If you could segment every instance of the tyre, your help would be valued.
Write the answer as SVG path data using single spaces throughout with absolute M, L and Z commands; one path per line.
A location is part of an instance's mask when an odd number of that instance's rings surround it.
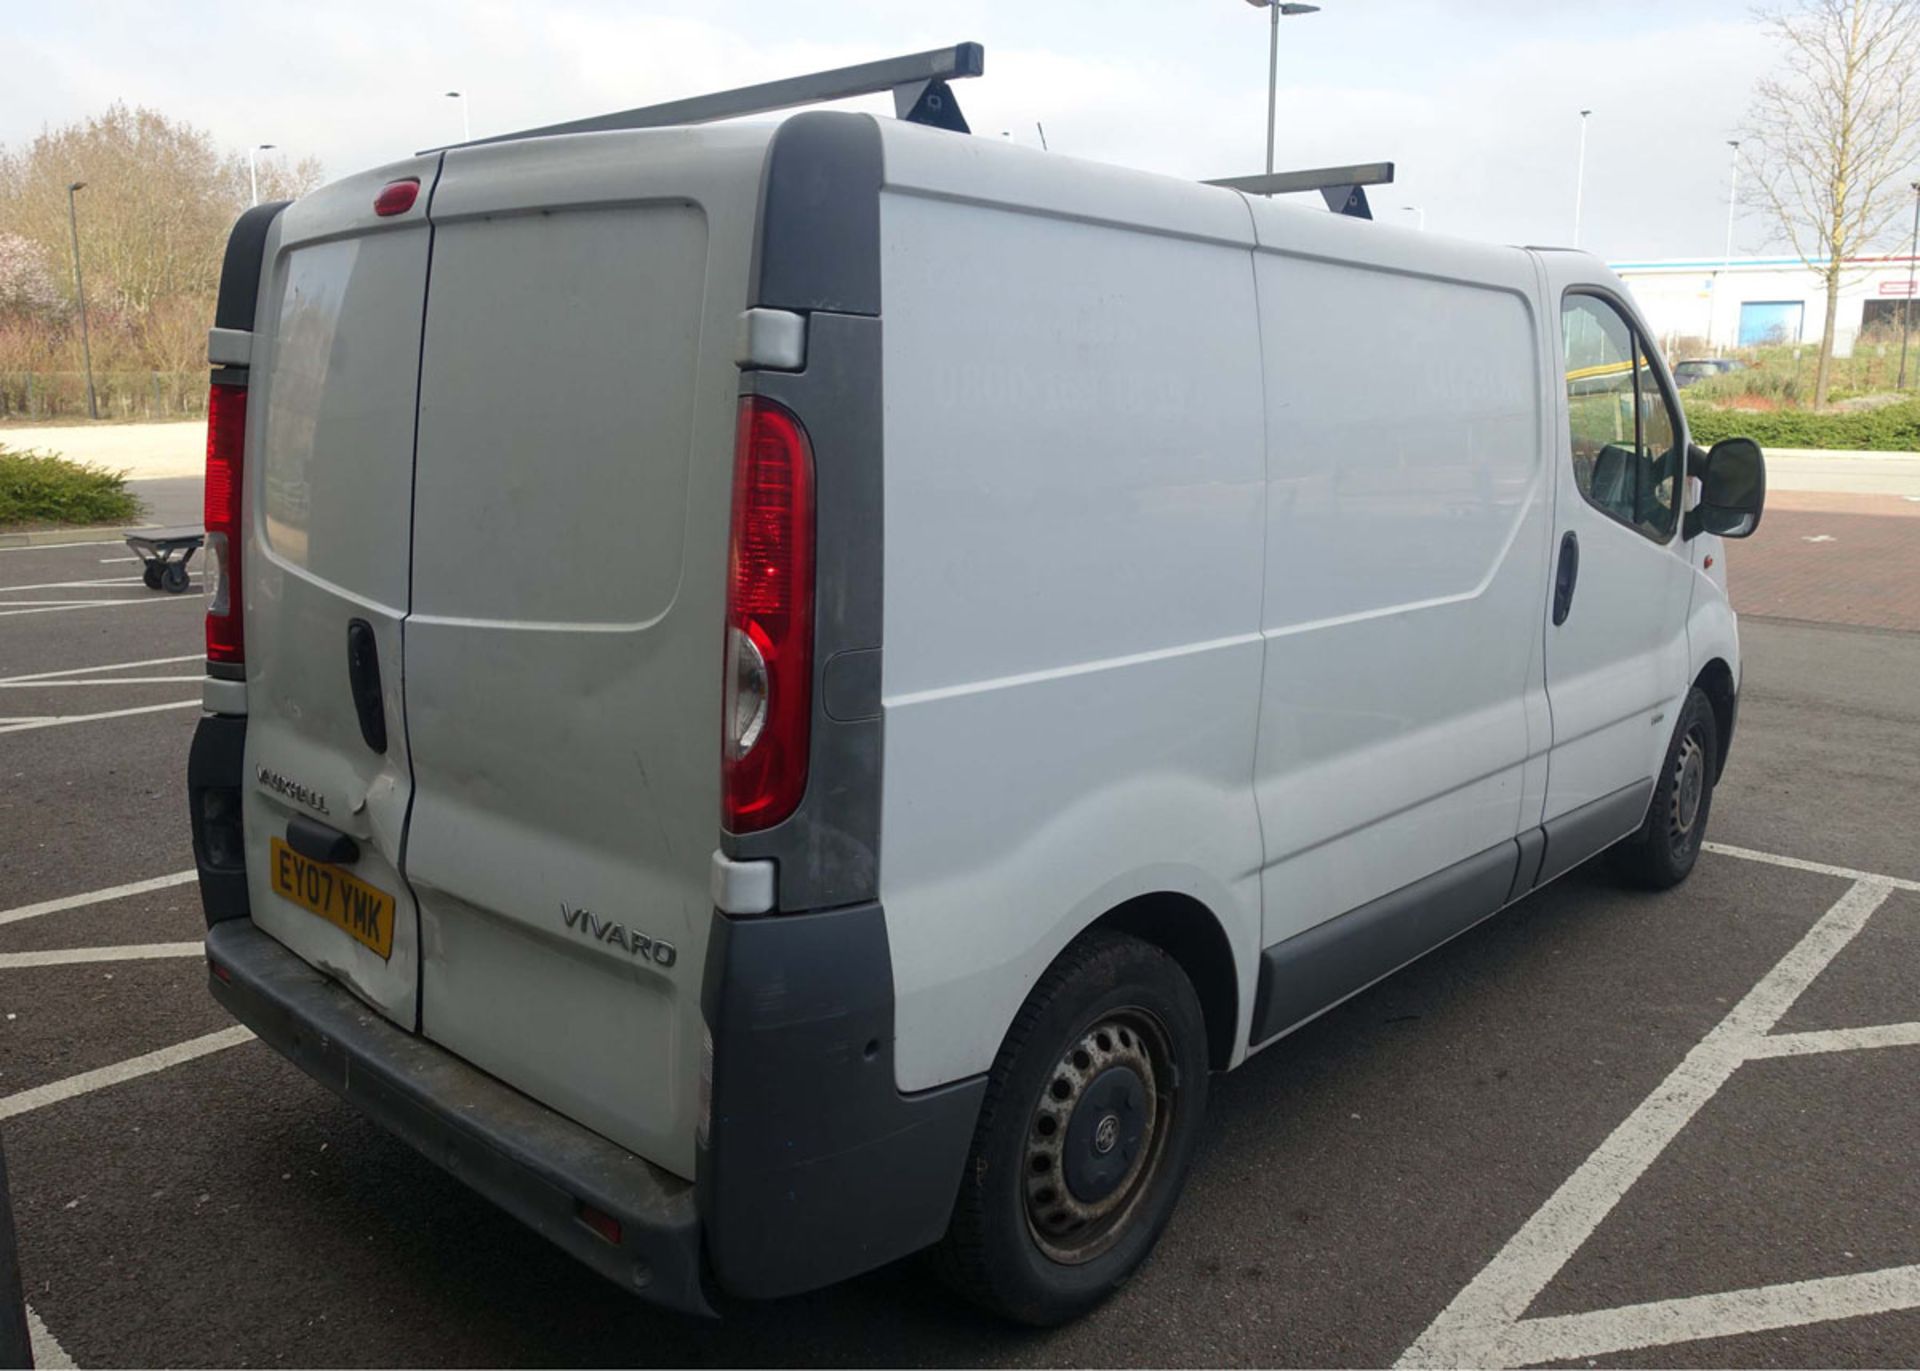
M 161 581 L 163 569 L 160 564 L 149 562 L 144 565 L 142 575 L 144 583 L 148 589 L 157 590 L 161 589 Z
M 1090 1309 L 1122 1285 L 1148 1256 L 1176 1205 L 1197 1144 L 1204 1112 L 1209 1068 L 1203 1011 L 1187 976 L 1166 952 L 1132 937 L 1097 931 L 1071 944 L 1042 977 L 1017 1016 L 993 1067 L 950 1227 L 933 1258 L 942 1277 L 972 1301 L 1009 1319 L 1037 1326 L 1057 1325 Z
M 1690 691 L 1681 712 L 1642 828 L 1609 850 L 1608 859 L 1615 872 L 1632 884 L 1655 890 L 1673 887 L 1686 878 L 1697 860 L 1708 822 L 1718 766 L 1718 735 L 1714 711 L 1706 694 L 1696 687 Z
M 177 562 L 167 564 L 162 572 L 161 581 L 162 588 L 169 593 L 178 594 L 188 589 L 190 582 L 189 573 L 185 565 Z

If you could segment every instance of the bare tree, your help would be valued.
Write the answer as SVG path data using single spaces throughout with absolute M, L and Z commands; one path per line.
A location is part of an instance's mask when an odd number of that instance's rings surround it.
M 1758 84 L 1740 146 L 1749 166 L 1749 202 L 1777 219 L 1794 251 L 1826 284 L 1826 309 L 1813 398 L 1817 407 L 1827 402 L 1836 336 L 1837 306 L 1848 260 L 1882 240 L 1906 202 L 1901 191 L 1920 153 L 1920 0 L 1800 0 L 1788 7 L 1760 13 L 1785 48 L 1783 68 Z
M 152 110 L 115 104 L 100 116 L 44 132 L 24 145 L 0 149 L 0 313 L 11 326 L 12 346 L 24 346 L 36 332 L 41 350 L 64 350 L 73 289 L 67 186 L 84 180 L 78 207 L 80 249 L 88 291 L 96 365 L 165 371 L 189 370 L 202 356 L 228 230 L 250 200 L 246 155 L 223 149 L 205 132 Z M 261 160 L 258 177 L 264 198 L 292 198 L 317 185 L 322 173 L 316 160 Z M 39 292 L 37 309 L 23 311 L 29 287 Z M 39 269 L 50 262 L 61 266 L 51 274 Z

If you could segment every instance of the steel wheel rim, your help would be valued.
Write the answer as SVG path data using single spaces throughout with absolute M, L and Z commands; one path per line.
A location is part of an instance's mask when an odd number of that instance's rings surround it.
M 1700 731 L 1697 725 L 1685 734 L 1677 751 L 1674 764 L 1674 782 L 1668 818 L 1669 839 L 1675 852 L 1684 851 L 1694 840 L 1706 791 L 1706 753 Z
M 1173 1061 L 1168 1034 L 1158 1017 L 1143 1008 L 1131 1007 L 1103 1013 L 1075 1039 L 1043 1083 L 1029 1122 L 1023 1156 L 1023 1208 L 1030 1235 L 1047 1258 L 1065 1265 L 1084 1264 L 1109 1250 L 1126 1231 L 1130 1219 L 1158 1175 L 1175 1110 Z M 1143 1087 L 1144 1109 L 1137 1155 L 1117 1185 L 1094 1201 L 1080 1198 L 1069 1184 L 1065 1155 L 1076 1110 L 1086 1101 L 1090 1087 L 1117 1068 L 1134 1071 Z M 1104 1117 L 1084 1134 L 1106 1140 L 1113 1134 Z

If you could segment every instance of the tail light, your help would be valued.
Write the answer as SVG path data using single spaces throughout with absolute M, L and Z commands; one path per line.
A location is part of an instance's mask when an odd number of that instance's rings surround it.
M 761 831 L 783 821 L 795 811 L 806 785 L 810 737 L 814 590 L 814 500 L 812 451 L 804 428 L 788 410 L 758 396 L 742 400 L 736 437 L 726 614 L 726 653 L 723 694 L 723 823 L 733 833 Z
M 240 566 L 243 456 L 247 398 L 247 387 L 215 382 L 209 391 L 207 455 L 204 493 L 208 584 L 212 588 L 206 618 L 206 647 L 208 663 L 244 665 L 244 629 Z

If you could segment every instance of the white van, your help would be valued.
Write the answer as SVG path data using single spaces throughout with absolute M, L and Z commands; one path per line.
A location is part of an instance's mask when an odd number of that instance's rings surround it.
M 213 994 L 267 1042 L 463 1180 L 620 1285 L 678 1311 L 817 1288 L 930 1246 L 957 1286 L 993 1311 L 1038 1324 L 1072 1317 L 1125 1281 L 1168 1222 L 1200 1134 L 1209 1078 L 1597 853 L 1644 886 L 1671 886 L 1693 866 L 1734 725 L 1741 667 L 1721 542 L 1758 524 L 1764 469 L 1751 442 L 1692 449 L 1670 377 L 1620 281 L 1590 255 L 1468 243 L 867 114 L 815 110 L 774 125 L 679 126 L 518 137 L 425 154 L 244 215 L 231 235 L 210 352 L 208 682 L 189 777 Z

